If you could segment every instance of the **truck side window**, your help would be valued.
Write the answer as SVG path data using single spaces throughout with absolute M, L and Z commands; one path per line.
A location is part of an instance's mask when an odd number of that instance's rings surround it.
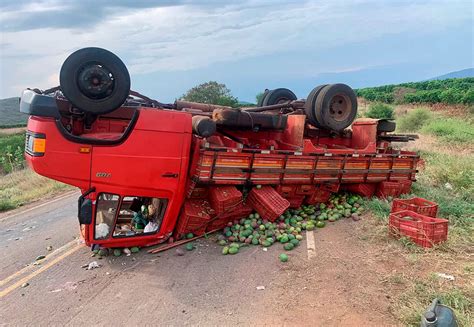
M 114 230 L 113 237 L 127 237 L 151 234 L 153 234 L 159 231 L 166 208 L 167 204 L 167 199 L 131 196 L 125 196 L 122 201 Z
M 120 197 L 118 195 L 106 193 L 100 193 L 97 199 L 97 206 L 95 224 L 95 239 L 105 239 L 109 238 L 111 232 L 114 225 L 115 217 L 119 202 Z

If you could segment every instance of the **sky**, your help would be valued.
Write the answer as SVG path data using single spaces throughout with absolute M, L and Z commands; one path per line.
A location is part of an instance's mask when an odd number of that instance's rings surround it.
M 254 102 L 256 94 L 267 88 L 288 87 L 300 98 L 304 98 L 318 84 L 340 82 L 349 84 L 353 88 L 423 80 L 453 71 L 474 67 L 473 2 L 452 0 L 403 1 L 399 0 L 311 1 L 205 1 L 85 0 L 41 1 L 1 0 L 0 5 L 0 98 L 19 96 L 26 87 L 45 89 L 59 85 L 59 70 L 66 57 L 77 49 L 92 46 L 105 48 L 117 54 L 125 63 L 130 71 L 133 89 L 163 102 L 172 102 L 193 86 L 211 80 L 223 83 L 242 101 Z

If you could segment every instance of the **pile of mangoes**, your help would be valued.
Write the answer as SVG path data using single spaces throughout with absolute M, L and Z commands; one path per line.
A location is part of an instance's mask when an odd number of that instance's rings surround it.
M 326 221 L 333 222 L 344 217 L 356 219 L 363 211 L 363 201 L 360 196 L 346 193 L 342 193 L 332 195 L 328 202 L 315 205 L 304 205 L 297 209 L 289 209 L 274 222 L 263 219 L 258 213 L 252 213 L 247 217 L 229 222 L 217 239 L 218 244 L 223 246 L 222 254 L 237 254 L 242 247 L 253 245 L 258 245 L 264 247 L 269 247 L 275 244 L 280 243 L 285 251 L 290 251 L 299 245 L 303 237 L 302 232 L 306 230 L 310 231 L 316 228 L 322 228 L 326 226 Z M 288 258 L 286 254 L 282 254 L 279 259 L 283 262 L 287 262 Z

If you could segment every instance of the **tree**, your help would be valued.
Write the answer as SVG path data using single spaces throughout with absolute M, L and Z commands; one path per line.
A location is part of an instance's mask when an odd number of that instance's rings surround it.
M 232 95 L 230 90 L 226 86 L 225 84 L 222 84 L 215 81 L 210 81 L 194 87 L 187 91 L 181 98 L 183 100 L 195 102 L 211 104 L 227 106 L 235 107 L 239 104 L 237 98 Z

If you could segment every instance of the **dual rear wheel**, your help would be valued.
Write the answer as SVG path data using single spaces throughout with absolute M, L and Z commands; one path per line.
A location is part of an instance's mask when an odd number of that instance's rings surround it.
M 305 113 L 308 119 L 309 123 L 318 128 L 339 131 L 344 129 L 351 125 L 357 115 L 357 99 L 354 91 L 348 86 L 344 84 L 324 84 L 316 87 L 309 93 L 304 106 Z M 256 106 L 268 106 L 292 101 L 297 99 L 296 95 L 291 90 L 284 88 L 280 88 L 272 90 L 266 90 Z

